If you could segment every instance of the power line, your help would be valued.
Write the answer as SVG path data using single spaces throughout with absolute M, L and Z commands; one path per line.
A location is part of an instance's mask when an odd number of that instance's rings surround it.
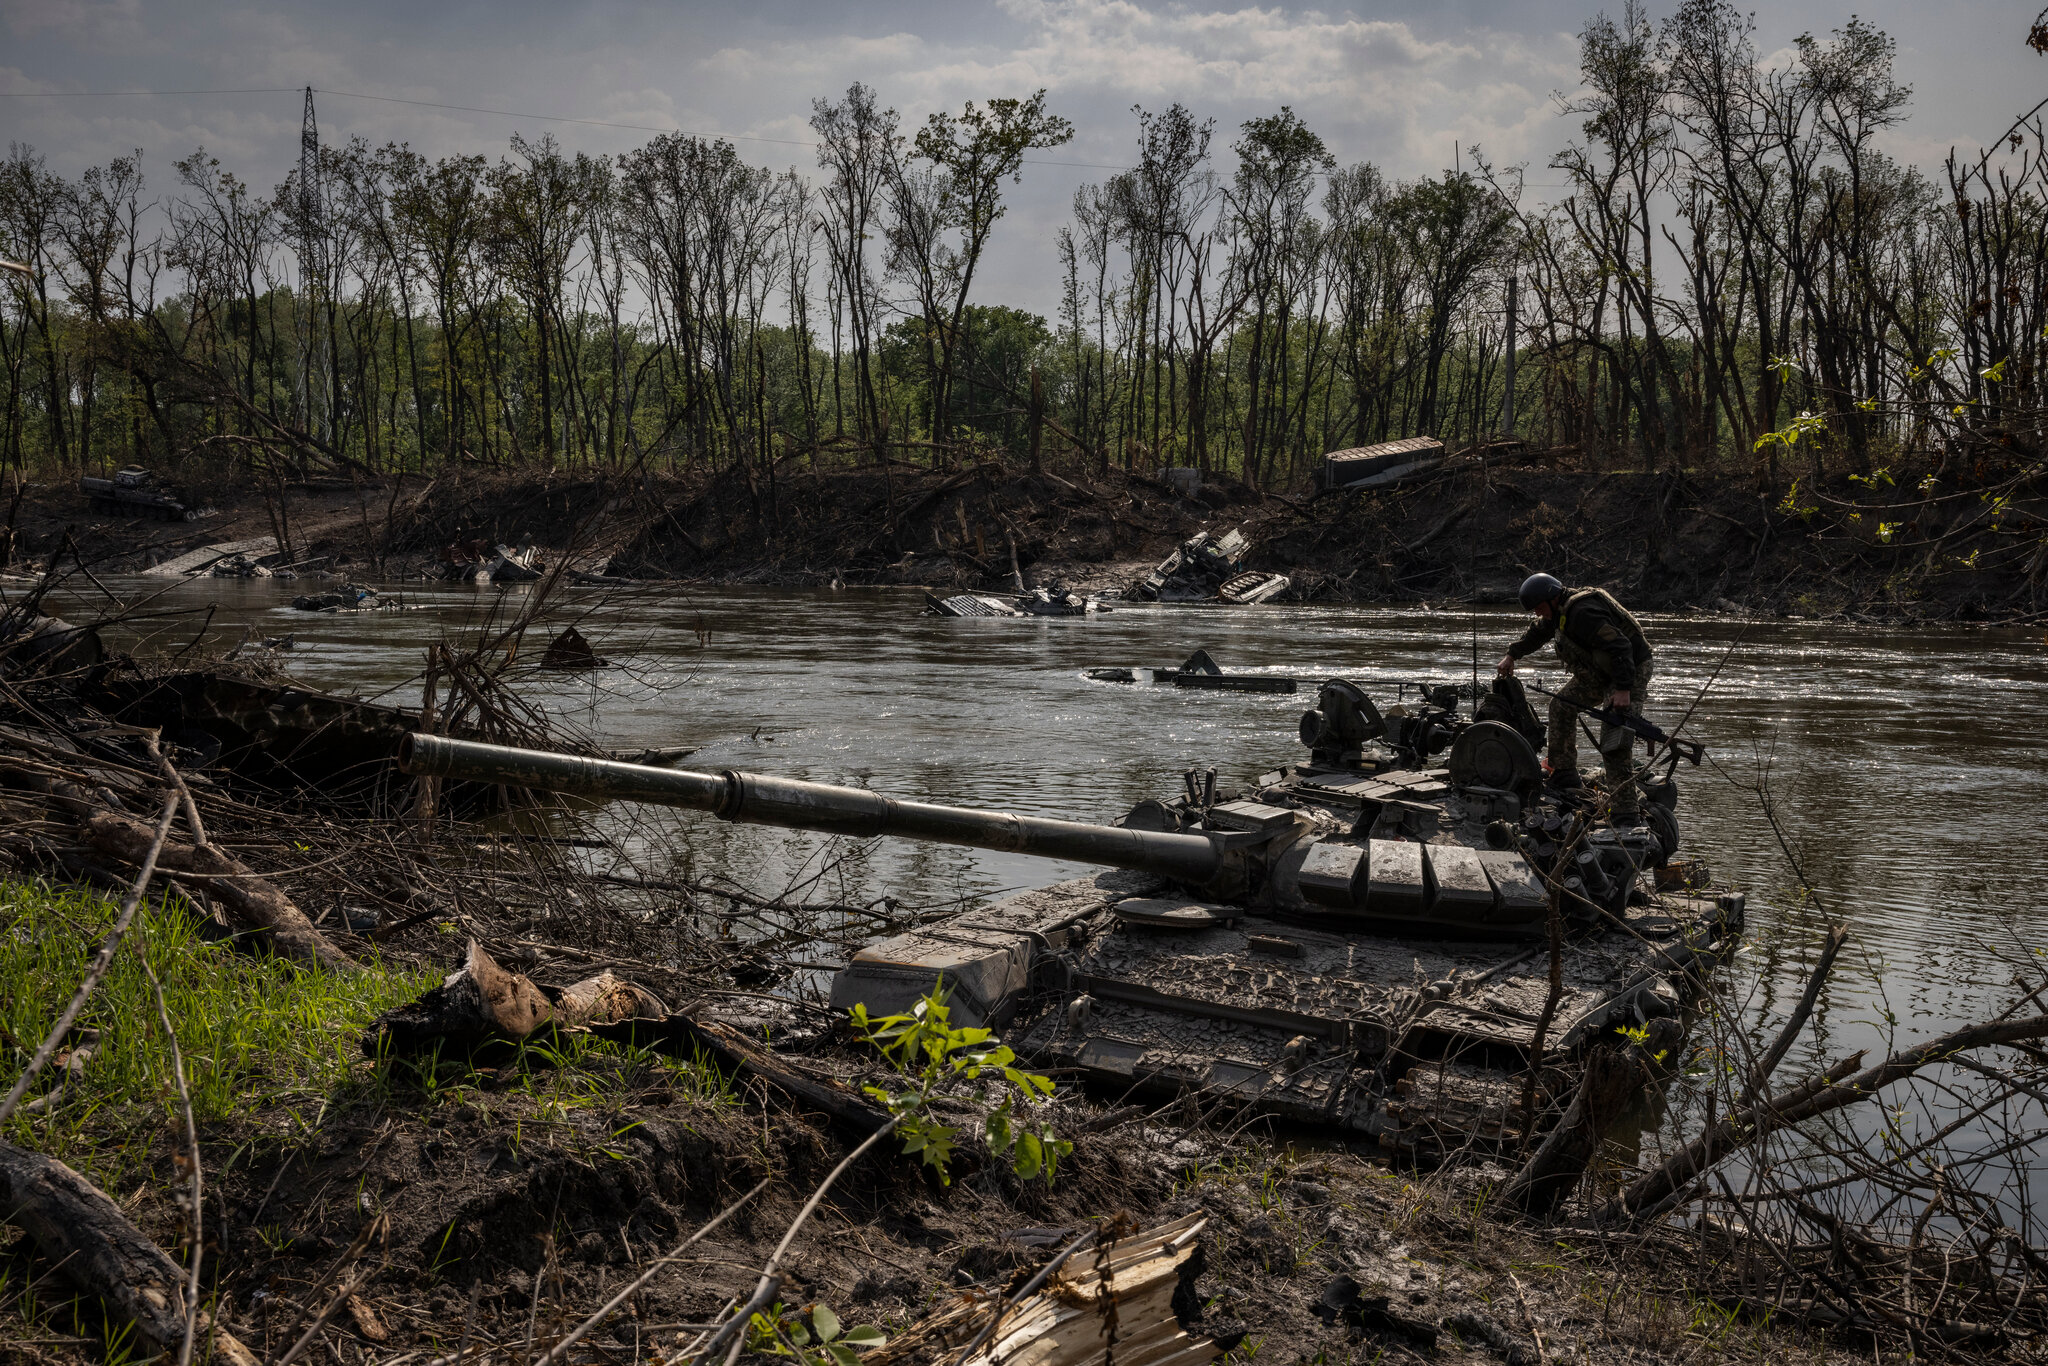
M 298 93 L 301 87 L 251 88 L 172 90 L 84 91 L 54 91 L 0 92 L 0 98 L 102 98 L 125 97 L 196 96 L 253 94 Z
M 640 132 L 816 149 L 817 142 L 746 135 L 694 132 L 683 129 L 577 117 L 547 115 L 502 109 L 317 88 L 315 93 L 363 101 L 393 104 L 456 112 L 465 112 L 524 120 Z M 0 92 L 0 98 L 147 97 L 301 93 L 306 87 L 272 87 L 205 90 L 175 90 Z M 1031 165 L 1126 172 L 1138 169 L 1129 165 L 1026 158 L 1023 164 Z M 1565 186 L 1524 182 L 1524 188 L 1569 188 Z

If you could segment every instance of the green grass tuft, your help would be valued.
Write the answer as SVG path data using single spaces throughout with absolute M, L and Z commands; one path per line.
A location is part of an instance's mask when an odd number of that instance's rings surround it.
M 258 1115 L 311 1127 L 338 1091 L 376 1080 L 366 1073 L 359 1042 L 362 1029 L 377 1014 L 417 996 L 439 979 L 436 973 L 387 970 L 373 963 L 359 974 L 329 974 L 282 960 L 252 957 L 201 937 L 183 904 L 171 901 L 145 906 L 78 1024 L 101 1031 L 97 1051 L 53 1114 L 13 1116 L 4 1138 L 60 1158 L 104 1185 L 122 1182 L 133 1162 L 147 1162 L 149 1143 L 129 1140 L 175 1121 L 177 1104 L 168 1046 L 138 954 L 144 953 L 160 980 L 184 1056 L 195 1112 L 200 1125 Z M 21 881 L 0 881 L 0 1035 L 16 1076 L 70 997 L 118 911 L 115 903 L 95 893 Z M 54 1063 L 30 1090 L 28 1100 L 53 1088 L 60 1074 Z

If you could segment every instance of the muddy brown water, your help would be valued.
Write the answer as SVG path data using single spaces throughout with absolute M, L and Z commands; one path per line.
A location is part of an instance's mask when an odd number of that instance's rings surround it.
M 535 674 L 528 691 L 608 747 L 695 746 L 687 767 L 752 768 L 921 799 L 1094 820 L 1111 820 L 1142 798 L 1177 793 L 1185 768 L 1215 766 L 1222 784 L 1242 783 L 1301 754 L 1295 727 L 1321 677 L 1353 678 L 1386 706 L 1402 682 L 1470 680 L 1476 638 L 1482 679 L 1523 621 L 1508 610 L 1268 606 L 1241 610 L 1129 606 L 1092 619 L 961 620 L 921 617 L 919 591 L 661 588 L 567 591 L 549 621 L 573 621 L 617 667 L 585 675 Z M 1878 1047 L 1888 1019 L 1918 1037 L 2005 1000 L 2012 973 L 1992 960 L 1994 943 L 2034 956 L 2048 943 L 2048 641 L 2035 632 L 1648 616 L 1659 665 L 1648 714 L 1669 724 L 1698 700 L 1688 732 L 1708 744 L 1714 764 L 1681 773 L 1685 850 L 1751 896 L 1751 944 L 1728 969 L 1733 986 L 1756 986 L 1755 1011 L 1783 1010 L 1802 985 L 1827 916 L 1847 919 L 1855 940 L 1823 1003 L 1823 1048 Z M 413 705 L 423 648 L 446 632 L 466 632 L 528 590 L 399 587 L 413 611 L 326 615 L 291 611 L 290 596 L 327 587 L 318 581 L 198 580 L 172 586 L 149 611 L 214 609 L 209 634 L 222 646 L 249 630 L 296 637 L 288 665 L 309 684 Z M 667 811 L 696 874 L 725 873 L 764 893 L 807 884 L 814 899 L 987 897 L 1076 875 L 1078 865 L 885 839 L 854 851 L 821 838 Z M 1090 681 L 1085 668 L 1174 664 L 1202 646 L 1226 668 L 1296 676 L 1308 684 L 1299 696 L 1209 693 Z M 1761 815 L 1755 785 L 1766 768 L 1774 803 L 1819 901 L 1796 897 L 1788 858 Z M 196 614 L 146 622 L 162 644 L 191 640 Z M 122 597 L 163 589 L 161 578 L 109 582 Z M 1557 665 L 1546 657 L 1524 678 L 1556 683 Z M 88 620 L 95 590 L 63 609 Z

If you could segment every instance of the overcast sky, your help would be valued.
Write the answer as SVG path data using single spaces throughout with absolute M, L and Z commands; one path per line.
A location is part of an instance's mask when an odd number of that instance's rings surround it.
M 859 6 L 798 0 L 638 3 L 627 0 L 191 3 L 150 0 L 0 0 L 0 95 L 45 91 L 172 91 L 286 87 L 286 93 L 0 99 L 0 139 L 34 145 L 64 174 L 140 146 L 155 189 L 168 186 L 171 162 L 201 144 L 266 194 L 296 158 L 303 86 L 314 85 L 323 139 L 401 140 L 428 154 L 503 150 L 509 133 L 550 131 L 568 148 L 613 153 L 644 143 L 650 133 L 532 119 L 552 115 L 728 136 L 756 163 L 814 169 L 807 125 L 812 99 L 866 81 L 913 126 L 934 109 L 1042 88 L 1077 130 L 1068 146 L 1029 167 L 993 249 L 983 300 L 1052 308 L 1053 236 L 1075 187 L 1129 161 L 1136 126 L 1129 107 L 1162 108 L 1176 100 L 1217 121 L 1221 153 L 1242 121 L 1290 104 L 1345 162 L 1372 160 L 1397 178 L 1450 167 L 1455 145 L 1479 143 L 1497 164 L 1527 163 L 1534 194 L 1557 177 L 1543 163 L 1576 130 L 1555 99 L 1577 85 L 1575 36 L 1599 0 L 1460 0 L 1310 7 L 1154 3 L 1150 0 L 876 0 Z M 1807 31 L 1824 34 L 1856 11 L 1897 38 L 1899 76 L 1915 90 L 1910 120 L 1888 149 L 1932 170 L 1952 144 L 1976 147 L 2048 93 L 2048 61 L 2022 46 L 2038 3 L 1789 0 L 1759 12 L 1759 42 L 1768 53 Z M 354 94 L 514 111 L 520 118 L 347 97 Z

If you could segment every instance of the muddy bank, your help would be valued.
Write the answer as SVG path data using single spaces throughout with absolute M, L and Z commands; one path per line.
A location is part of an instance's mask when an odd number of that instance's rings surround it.
M 435 478 L 286 489 L 284 498 L 221 504 L 207 520 L 172 526 L 97 516 L 71 488 L 33 485 L 17 513 L 16 568 L 52 553 L 68 529 L 92 562 L 138 569 L 195 546 L 270 536 L 270 561 L 344 576 L 437 574 L 449 544 L 536 544 L 579 569 L 632 579 L 765 584 L 909 584 L 967 589 L 1055 583 L 1101 592 L 1120 589 L 1196 530 L 1241 526 L 1255 545 L 1247 567 L 1290 574 L 1289 600 L 1326 602 L 1501 601 L 1534 569 L 1613 588 L 1638 605 L 1812 617 L 2031 622 L 2046 608 L 2039 500 L 2016 498 L 1995 508 L 1962 494 L 1935 506 L 1887 487 L 1884 500 L 1846 479 L 1773 502 L 1727 480 L 1574 468 L 1569 461 L 1527 452 L 1465 463 L 1403 488 L 1316 496 L 1260 493 L 1234 481 L 1204 483 L 1190 494 L 1142 473 L 1035 472 L 992 462 L 948 472 L 901 464 L 817 473 L 786 461 L 769 480 L 753 470 L 630 479 L 452 469 Z

